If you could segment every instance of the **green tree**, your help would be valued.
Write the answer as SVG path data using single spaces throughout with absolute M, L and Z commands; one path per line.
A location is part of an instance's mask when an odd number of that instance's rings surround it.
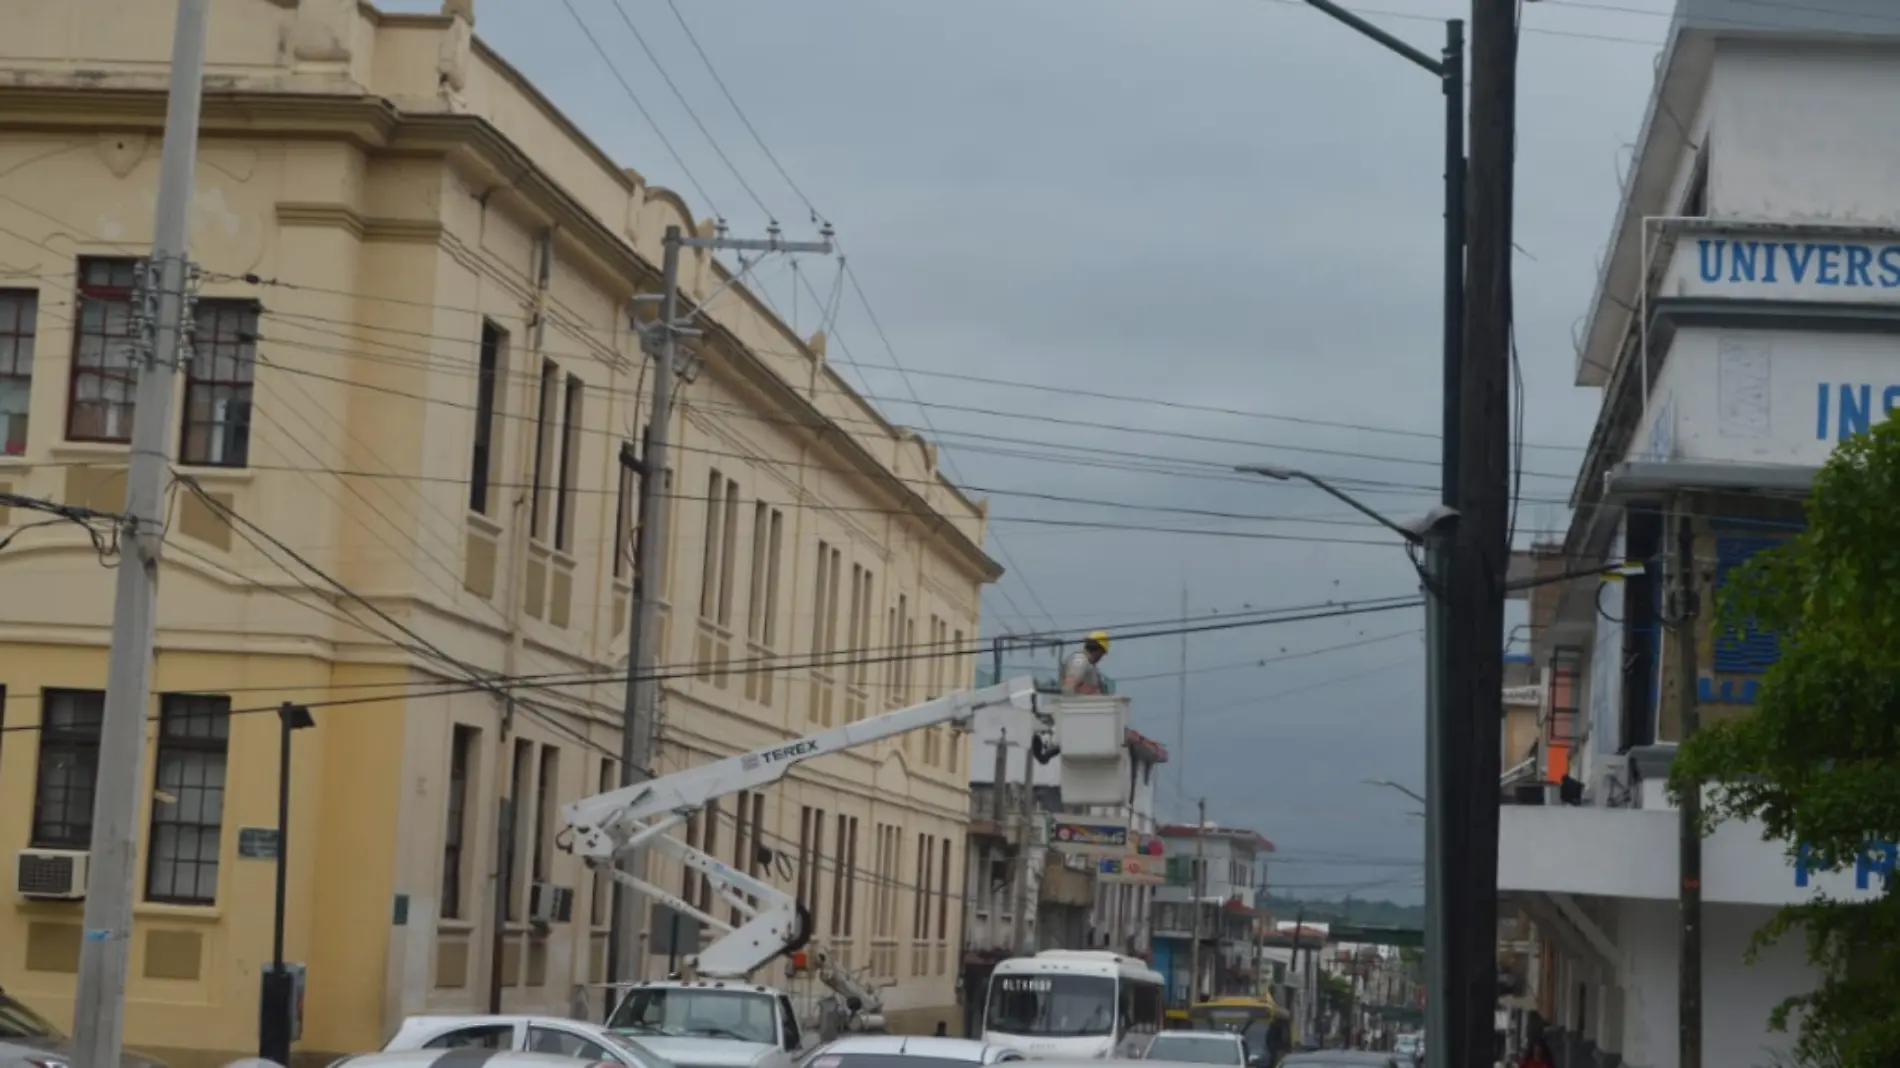
M 1806 506 L 1807 527 L 1785 544 L 1758 554 L 1726 584 L 1716 620 L 1722 634 L 1757 628 L 1779 636 L 1779 659 L 1764 675 L 1755 706 L 1738 717 L 1706 726 L 1683 746 L 1671 771 L 1671 789 L 1706 782 L 1705 832 L 1723 819 L 1757 819 L 1771 839 L 1804 844 L 1809 871 L 1850 869 L 1880 843 L 1900 841 L 1900 419 L 1844 442 L 1820 472 Z M 1798 1020 L 1797 1059 L 1804 1064 L 1864 1068 L 1900 1066 L 1900 899 L 1887 893 L 1871 903 L 1823 899 L 1784 908 L 1756 935 L 1749 954 L 1799 931 L 1822 978 L 1818 989 L 1783 1001 L 1771 1016 L 1771 1027 L 1786 1031 Z

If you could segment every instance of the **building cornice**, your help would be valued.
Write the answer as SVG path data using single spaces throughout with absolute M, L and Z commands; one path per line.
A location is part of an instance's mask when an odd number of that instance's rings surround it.
M 515 206 L 595 262 L 602 274 L 625 281 L 624 296 L 658 290 L 661 272 L 620 234 L 599 219 L 487 119 L 471 114 L 403 112 L 387 99 L 366 94 L 306 93 L 225 88 L 208 85 L 201 124 L 204 137 L 280 138 L 342 141 L 370 154 L 398 154 L 441 158 L 486 177 L 509 192 Z M 725 325 L 713 321 L 707 337 L 717 340 L 732 369 L 769 404 L 830 448 L 845 464 L 901 506 L 939 549 L 956 559 L 964 569 L 993 583 L 1004 571 L 964 530 L 780 375 Z M 0 126 L 14 130 L 163 133 L 166 94 L 146 88 L 80 87 L 65 83 L 0 86 Z M 307 204 L 288 205 L 294 218 L 343 226 L 370 235 L 422 239 L 431 220 L 365 219 Z M 612 170 L 631 193 L 637 188 L 624 171 Z M 561 124 L 562 131 L 592 147 L 571 125 Z M 959 502 L 969 502 L 946 481 L 944 486 Z M 665 195 L 663 190 L 647 189 L 648 198 Z

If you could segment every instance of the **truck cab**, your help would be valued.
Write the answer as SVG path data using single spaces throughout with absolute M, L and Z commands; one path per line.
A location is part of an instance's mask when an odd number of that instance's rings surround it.
M 793 1068 L 804 1039 L 788 995 L 770 987 L 737 981 L 714 980 L 696 981 L 669 980 L 634 984 L 628 987 L 606 1022 L 609 1030 L 624 1034 L 681 1068 Z

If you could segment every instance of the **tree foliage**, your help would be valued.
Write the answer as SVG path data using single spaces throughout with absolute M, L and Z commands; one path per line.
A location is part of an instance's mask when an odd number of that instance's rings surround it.
M 1718 627 L 1731 634 L 1752 627 L 1775 632 L 1781 641 L 1778 661 L 1765 673 L 1755 706 L 1740 717 L 1703 728 L 1683 746 L 1671 771 L 1673 790 L 1695 780 L 1706 784 L 1705 828 L 1725 819 L 1758 819 L 1771 839 L 1804 844 L 1811 872 L 1851 869 L 1878 843 L 1900 842 L 1900 418 L 1844 442 L 1819 474 L 1807 506 L 1808 526 L 1785 544 L 1758 554 L 1731 576 L 1719 606 Z M 1900 1063 L 1900 899 L 1887 893 L 1871 903 L 1822 899 L 1787 907 L 1757 935 L 1751 952 L 1797 931 L 1805 936 L 1809 957 L 1824 977 L 1818 989 L 1783 1002 L 1770 1023 L 1782 1031 L 1798 1020 L 1797 1055 L 1803 1062 L 1853 1068 L 1892 1068 Z

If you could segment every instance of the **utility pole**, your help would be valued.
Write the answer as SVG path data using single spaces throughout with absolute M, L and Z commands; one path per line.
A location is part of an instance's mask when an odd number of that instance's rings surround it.
M 1033 874 L 1031 841 L 1034 804 L 1034 771 L 1036 764 L 1028 746 L 1024 745 L 1025 767 L 1019 813 L 1019 851 L 1021 871 L 1016 887 L 1012 935 L 1013 952 L 1032 953 L 1035 946 L 1025 944 L 1026 935 L 1028 911 L 1039 906 L 1040 880 L 1037 881 L 1037 893 L 1032 901 L 1030 884 Z
M 1702 1005 L 1703 949 L 1701 880 L 1702 848 L 1699 824 L 1703 798 L 1700 782 L 1692 782 L 1684 788 L 1678 801 L 1679 831 L 1679 894 L 1680 936 L 1678 1010 L 1679 1068 L 1702 1068 Z M 1699 730 L 1696 666 L 1698 661 L 1697 622 L 1700 612 L 1700 593 L 1695 561 L 1695 531 L 1690 499 L 1684 494 L 1675 501 L 1677 532 L 1668 620 L 1674 635 L 1680 742 L 1685 743 Z
M 1205 841 L 1207 825 L 1206 816 L 1206 802 L 1204 797 L 1198 801 L 1198 821 L 1196 825 L 1196 856 L 1192 884 L 1190 958 L 1190 972 L 1188 990 L 1188 1003 L 1190 1007 L 1198 1002 L 1199 988 L 1203 898 L 1205 894 Z
M 1290 955 L 1290 972 L 1293 979 L 1299 1006 L 1299 1031 L 1301 1039 L 1307 1037 L 1310 1027 L 1308 1022 L 1310 1010 L 1305 974 L 1301 969 L 1300 953 L 1303 930 L 1304 910 L 1302 905 L 1296 912 L 1295 928 Z
M 679 274 L 682 249 L 829 254 L 833 248 L 828 224 L 821 242 L 783 241 L 774 223 L 765 239 L 728 238 L 722 231 L 711 238 L 685 237 L 679 226 L 669 226 L 664 235 L 659 319 L 652 328 L 656 366 L 651 410 L 640 457 L 629 457 L 623 448 L 621 462 L 639 472 L 638 516 L 639 532 L 632 583 L 634 607 L 628 638 L 629 645 L 621 751 L 621 786 L 631 786 L 650 777 L 653 744 L 661 693 L 661 680 L 657 678 L 660 576 L 665 553 L 664 534 L 670 496 L 668 459 L 675 379 L 679 374 L 678 339 L 701 333 L 679 314 Z M 636 899 L 616 879 L 607 968 L 610 983 L 640 975 L 645 922 Z M 638 848 L 619 861 L 624 872 L 639 880 L 645 877 L 646 851 Z
M 190 351 L 186 340 L 195 270 L 188 260 L 189 225 L 204 75 L 208 0 L 178 0 L 152 257 L 143 267 L 137 316 L 140 360 L 121 541 L 123 555 L 118 569 L 90 844 L 90 863 L 74 1014 L 75 1068 L 117 1068 L 123 1052 L 123 1021 L 142 796 L 145 725 L 149 710 L 157 593 L 164 524 L 163 494 L 170 467 L 170 414 L 177 371 Z
M 1493 1061 L 1496 995 L 1497 847 L 1502 738 L 1503 620 L 1509 552 L 1511 428 L 1509 383 L 1513 352 L 1512 279 L 1517 56 L 1517 0 L 1471 0 L 1472 43 L 1465 308 L 1455 540 L 1446 667 L 1455 671 L 1442 746 L 1460 804 L 1446 813 L 1445 882 L 1457 926 L 1445 934 L 1453 983 L 1441 995 L 1451 995 L 1449 1033 L 1430 1039 L 1445 1064 L 1461 1068 Z

